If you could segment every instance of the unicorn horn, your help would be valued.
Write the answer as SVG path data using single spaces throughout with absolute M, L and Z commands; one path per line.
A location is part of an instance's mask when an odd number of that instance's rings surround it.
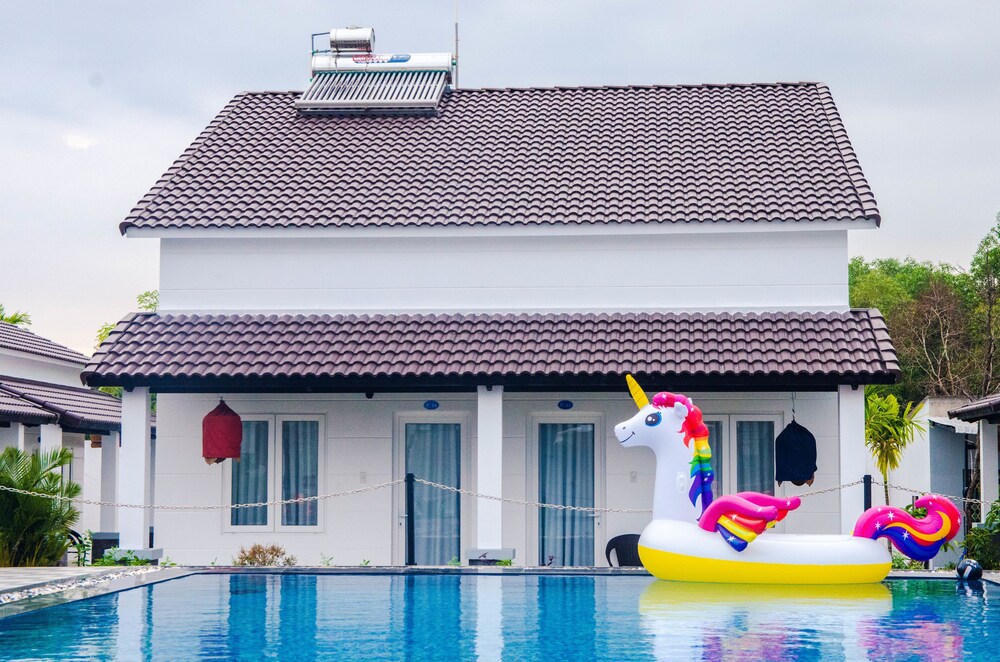
M 626 374 L 626 379 L 630 393 L 637 406 L 640 410 L 649 404 L 649 400 L 645 393 L 636 381 L 631 374 Z

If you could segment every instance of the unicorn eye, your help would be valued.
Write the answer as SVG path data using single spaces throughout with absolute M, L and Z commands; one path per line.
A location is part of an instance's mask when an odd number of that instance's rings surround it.
M 647 416 L 645 420 L 645 425 L 652 427 L 658 425 L 661 421 L 662 418 L 660 412 L 654 412 Z

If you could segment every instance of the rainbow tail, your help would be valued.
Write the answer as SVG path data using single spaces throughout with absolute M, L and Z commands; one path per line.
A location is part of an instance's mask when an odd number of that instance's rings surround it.
M 916 519 L 904 510 L 889 506 L 875 507 L 864 512 L 857 522 L 853 534 L 854 536 L 873 539 L 884 537 L 888 538 L 896 549 L 914 560 L 927 561 L 936 555 L 944 543 L 955 537 L 961 525 L 961 516 L 955 505 L 948 499 L 939 495 L 931 494 L 918 498 L 914 505 L 919 508 L 924 508 L 928 511 L 924 518 Z

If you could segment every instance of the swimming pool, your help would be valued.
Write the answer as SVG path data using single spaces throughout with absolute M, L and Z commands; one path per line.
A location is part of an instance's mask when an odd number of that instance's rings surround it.
M 201 574 L 0 619 L 0 659 L 319 659 L 464 659 L 573 660 L 599 659 L 816 660 L 857 659 L 901 660 L 995 659 L 1000 631 L 1000 611 L 986 607 L 998 587 L 988 585 L 975 591 L 943 580 L 899 580 L 853 587 L 785 587 L 672 584 L 642 576 L 420 575 Z

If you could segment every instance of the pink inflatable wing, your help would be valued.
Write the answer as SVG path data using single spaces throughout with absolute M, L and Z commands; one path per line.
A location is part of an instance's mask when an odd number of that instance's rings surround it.
M 753 492 L 743 492 L 738 494 L 720 497 L 707 508 L 698 522 L 699 527 L 707 531 L 717 531 L 734 550 L 741 552 L 759 535 L 785 517 L 789 511 L 798 508 L 801 502 L 798 497 L 780 498 Z

